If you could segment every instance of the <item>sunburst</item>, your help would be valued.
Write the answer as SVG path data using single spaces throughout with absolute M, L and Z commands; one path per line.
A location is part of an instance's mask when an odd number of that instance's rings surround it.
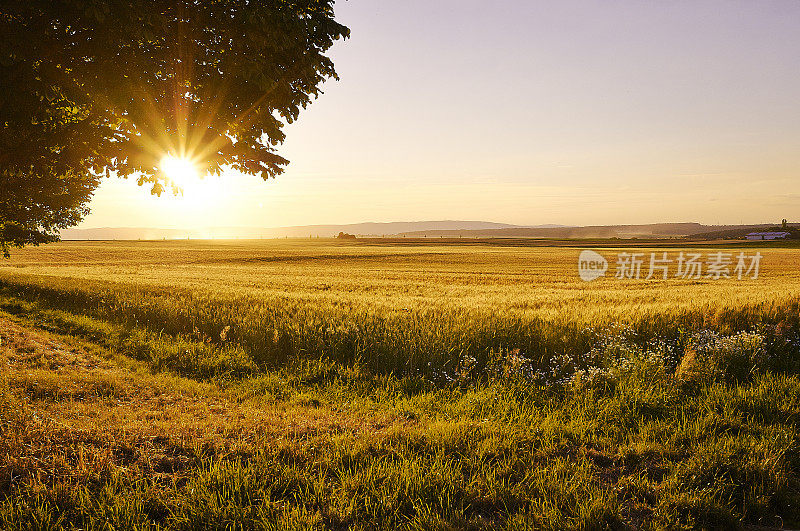
M 200 174 L 196 165 L 187 157 L 179 157 L 170 154 L 163 157 L 161 161 L 161 170 L 170 181 L 173 189 L 182 191 L 188 187 L 196 185 L 200 180 Z

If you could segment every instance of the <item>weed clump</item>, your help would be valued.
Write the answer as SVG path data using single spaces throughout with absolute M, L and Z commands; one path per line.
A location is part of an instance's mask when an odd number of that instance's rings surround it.
M 777 356 L 767 350 L 768 342 L 760 333 L 742 332 L 729 336 L 723 336 L 711 331 L 704 331 L 693 336 L 675 373 L 676 378 L 679 382 L 689 385 L 708 385 L 716 381 L 748 381 L 757 372 L 763 372 L 774 368 Z

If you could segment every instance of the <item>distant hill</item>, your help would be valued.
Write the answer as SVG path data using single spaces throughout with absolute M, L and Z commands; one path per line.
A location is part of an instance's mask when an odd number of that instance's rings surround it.
M 456 238 L 541 238 L 546 239 L 629 238 L 680 238 L 709 239 L 740 238 L 749 232 L 767 230 L 775 224 L 747 225 L 705 225 L 697 223 L 667 223 L 631 225 L 585 226 L 564 226 L 556 225 L 522 226 L 480 221 L 447 221 L 436 221 L 369 223 L 334 225 L 315 225 L 269 228 L 217 227 L 198 229 L 119 228 L 69 229 L 62 231 L 62 240 L 99 240 L 212 239 L 235 239 L 333 237 L 340 233 L 352 234 L 361 237 Z M 800 224 L 789 224 L 799 228 Z
M 486 230 L 514 228 L 519 226 L 507 224 L 479 221 L 458 221 L 447 220 L 439 221 L 368 223 L 333 225 L 317 225 L 263 228 L 233 227 L 213 227 L 201 229 L 118 228 L 65 229 L 60 233 L 63 240 L 97 240 L 176 239 L 237 239 L 279 238 L 288 237 L 333 237 L 341 232 L 363 236 L 390 236 L 413 231 L 446 230 Z
M 540 238 L 563 239 L 609 238 L 679 238 L 692 237 L 703 238 L 707 235 L 742 235 L 755 230 L 762 230 L 773 225 L 706 225 L 695 223 L 660 223 L 658 224 L 564 227 L 520 227 L 493 229 L 463 230 L 423 230 L 404 233 L 399 236 L 416 238 L 424 237 L 465 238 Z

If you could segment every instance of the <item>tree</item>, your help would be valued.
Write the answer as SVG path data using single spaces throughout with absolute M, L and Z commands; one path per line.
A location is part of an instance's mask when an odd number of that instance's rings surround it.
M 337 39 L 349 37 L 349 29 L 335 21 L 332 0 L 0 0 L 0 249 L 7 255 L 9 247 L 57 240 L 57 229 L 76 224 L 87 212 L 86 206 L 102 175 L 137 176 L 140 185 L 148 183 L 157 196 L 170 184 L 159 165 L 166 154 L 188 159 L 203 173 L 219 174 L 225 166 L 266 179 L 280 174 L 288 162 L 275 151 L 284 138 L 283 125 L 297 119 L 301 110 L 321 93 L 320 86 L 328 78 L 338 78 L 332 61 L 325 54 Z
M 70 172 L 64 175 L 53 177 L 36 174 L 4 173 L 0 176 L 0 251 L 4 257 L 9 258 L 11 246 L 37 245 L 57 241 L 57 230 L 77 224 L 88 212 L 87 204 L 91 197 L 94 189 L 98 184 L 99 178 L 93 175 L 80 175 Z

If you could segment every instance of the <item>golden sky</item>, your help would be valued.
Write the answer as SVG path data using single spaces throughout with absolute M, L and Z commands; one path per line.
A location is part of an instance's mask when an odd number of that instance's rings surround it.
M 352 39 L 336 45 L 332 54 L 342 79 L 325 85 L 325 94 L 286 129 L 289 138 L 279 152 L 292 161 L 286 173 L 269 182 L 232 173 L 186 185 L 184 197 L 154 197 L 131 181 L 106 180 L 91 205 L 93 212 L 80 227 L 135 227 L 276 226 L 373 221 L 460 219 L 494 221 L 528 225 L 555 223 L 571 225 L 687 221 L 710 223 L 751 223 L 800 218 L 800 127 L 800 2 L 785 0 L 758 2 L 734 0 L 615 1 L 441 0 L 351 0 L 337 3 L 338 17 L 352 29 Z

